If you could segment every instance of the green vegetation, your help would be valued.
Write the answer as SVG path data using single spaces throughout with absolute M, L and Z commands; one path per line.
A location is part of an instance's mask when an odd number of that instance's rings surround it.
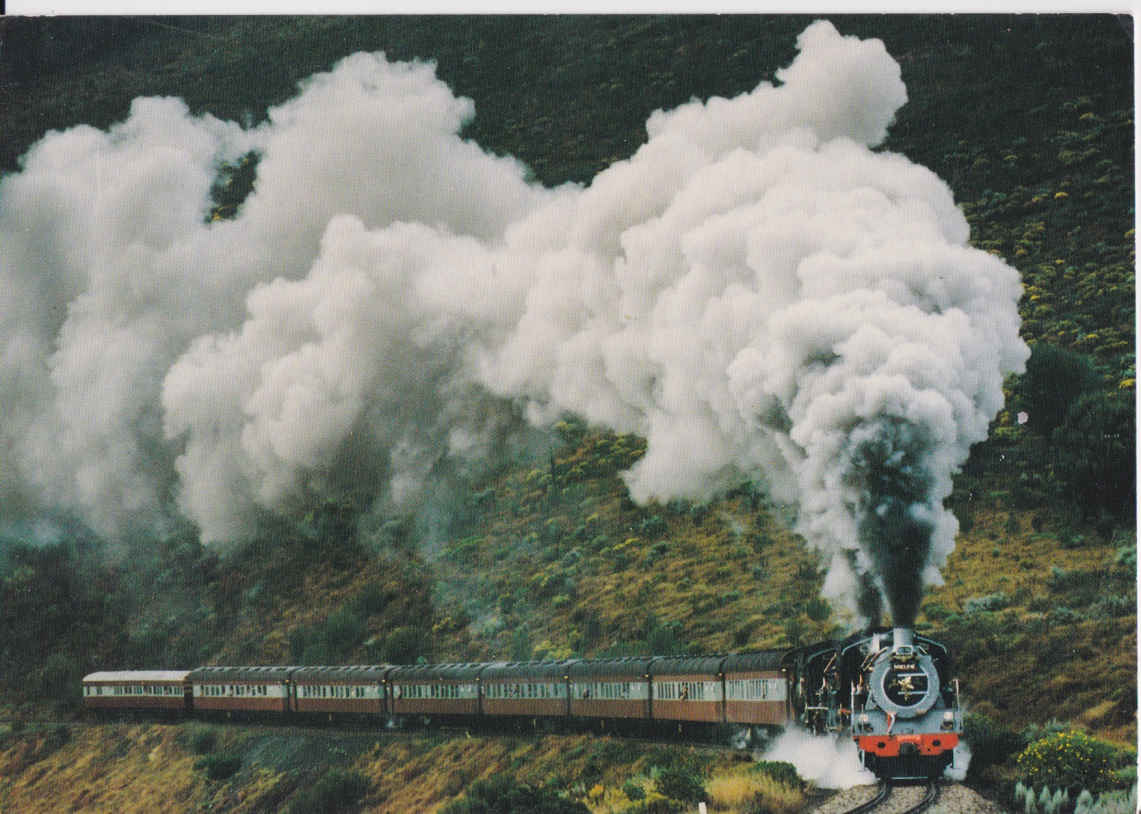
M 196 762 L 194 768 L 203 771 L 210 780 L 217 781 L 226 780 L 233 776 L 241 767 L 243 762 L 243 756 L 227 752 L 216 752 L 207 755 Z
M 1096 793 L 1112 788 L 1115 778 L 1113 772 L 1113 760 L 1116 750 L 1111 745 L 1092 738 L 1080 732 L 1067 731 L 1048 735 L 1031 743 L 1017 757 L 1017 768 L 1031 786 L 1054 784 L 1075 793 L 1083 788 Z
M 367 794 L 369 787 L 369 780 L 358 771 L 347 771 L 333 768 L 326 772 L 315 784 L 294 797 L 288 810 L 293 814 L 309 814 L 309 812 L 325 812 L 332 814 L 350 809 Z
M 586 814 L 590 810 L 581 803 L 564 799 L 548 789 L 536 788 L 519 782 L 509 775 L 500 774 L 474 784 L 461 799 L 444 807 L 441 814 Z
M 188 742 L 190 750 L 195 754 L 201 755 L 205 755 L 214 751 L 217 745 L 218 736 L 216 731 L 211 727 L 192 728 L 188 734 Z
M 675 766 L 661 771 L 655 779 L 655 787 L 658 792 L 667 798 L 685 803 L 697 803 L 703 801 L 706 796 L 704 785 L 701 778 L 690 772 Z

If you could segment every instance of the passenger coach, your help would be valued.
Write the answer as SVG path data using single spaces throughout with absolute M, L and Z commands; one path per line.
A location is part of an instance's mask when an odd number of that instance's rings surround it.
M 560 719 L 568 716 L 570 707 L 569 670 L 575 661 L 564 661 L 497 663 L 487 665 L 480 675 L 483 694 L 483 714 L 490 716 L 544 718 Z
M 721 669 L 725 677 L 725 722 L 732 724 L 783 726 L 794 717 L 788 687 L 788 676 L 785 651 L 768 651 L 749 654 L 729 655 L 723 661 Z
M 133 710 L 179 714 L 188 712 L 192 710 L 191 687 L 188 678 L 190 671 L 182 670 L 155 670 L 151 671 L 105 671 L 88 674 L 82 681 L 84 706 L 97 712 Z
M 270 713 L 285 714 L 289 712 L 290 678 L 296 667 L 263 666 L 233 667 L 216 666 L 198 668 L 189 672 L 188 678 L 192 686 L 194 710 L 210 715 L 222 715 L 230 717 Z
M 391 667 L 372 665 L 325 667 L 318 666 L 297 668 L 293 671 L 289 685 L 290 709 L 302 715 L 321 716 L 331 719 L 336 716 L 380 716 L 386 713 L 384 686 L 384 677 Z
M 721 723 L 723 719 L 723 675 L 721 671 L 723 657 L 679 657 L 675 658 L 657 658 L 652 661 L 649 668 L 653 683 L 653 719 L 663 721 L 680 721 L 707 723 Z
M 568 666 L 571 697 L 570 716 L 579 718 L 622 721 L 639 720 L 650 721 L 650 711 L 649 658 L 616 658 L 577 661 Z
M 473 718 L 480 714 L 479 675 L 486 665 L 481 663 L 451 663 L 447 664 L 395 666 L 386 675 L 390 715 L 398 720 L 409 717 L 455 719 Z

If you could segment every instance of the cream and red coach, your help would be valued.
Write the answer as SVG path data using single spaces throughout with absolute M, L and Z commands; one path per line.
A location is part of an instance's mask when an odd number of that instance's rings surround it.
M 726 656 L 721 667 L 725 682 L 725 720 L 727 724 L 758 726 L 784 726 L 794 718 L 788 684 L 787 651 L 763 651 L 757 653 Z
M 567 673 L 570 686 L 570 716 L 580 718 L 626 720 L 651 720 L 650 708 L 649 658 L 614 658 L 576 661 L 568 666 Z
M 495 663 L 487 665 L 480 675 L 483 698 L 483 714 L 491 716 L 564 719 L 570 712 L 569 679 L 569 668 L 576 662 L 572 660 L 561 661 Z
M 655 721 L 683 721 L 715 724 L 723 721 L 724 684 L 721 669 L 723 657 L 673 657 L 653 659 L 649 667 L 652 683 L 652 716 Z
M 193 703 L 195 711 L 207 714 L 232 716 L 272 713 L 286 714 L 289 710 L 291 675 L 298 667 L 270 666 L 213 666 L 198 668 L 190 672 L 188 678 L 193 688 Z
M 299 667 L 293 671 L 290 686 L 290 710 L 303 715 L 323 715 L 329 717 L 345 715 L 351 716 L 382 715 L 386 713 L 385 704 L 384 680 L 391 667 L 387 665 L 356 665 L 352 666 L 321 666 Z
M 82 679 L 84 707 L 96 711 L 123 711 L 132 710 L 180 714 L 191 711 L 189 670 L 144 670 L 140 671 L 104 671 L 91 673 Z
M 474 717 L 480 714 L 479 674 L 487 665 L 483 663 L 449 663 L 445 664 L 397 666 L 388 671 L 385 678 L 390 715 L 396 718 L 415 716 L 426 718 L 463 718 Z

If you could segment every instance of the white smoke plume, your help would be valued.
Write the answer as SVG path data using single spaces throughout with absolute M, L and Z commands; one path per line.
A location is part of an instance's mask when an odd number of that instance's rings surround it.
M 855 742 L 849 738 L 841 738 L 830 735 L 817 735 L 794 726 L 781 733 L 764 752 L 763 759 L 791 763 L 796 769 L 799 776 L 820 788 L 835 789 L 844 789 L 876 783 L 876 776 L 861 765 L 858 748 Z
M 943 181 L 899 155 L 874 151 L 906 97 L 898 66 L 878 40 L 859 41 L 820 21 L 801 33 L 797 60 L 749 94 L 688 104 L 650 116 L 647 144 L 582 186 L 540 187 L 515 160 L 492 156 L 457 135 L 475 109 L 437 80 L 430 64 L 391 64 L 380 54 L 357 54 L 311 80 L 255 130 L 190 114 L 176 99 L 137 100 L 127 121 L 104 132 L 84 127 L 46 136 L 0 186 L 0 391 L 5 397 L 0 498 L 13 512 L 60 507 L 109 535 L 159 526 L 178 512 L 195 523 L 206 542 L 242 538 L 261 512 L 292 514 L 319 499 L 350 494 L 407 506 L 440 468 L 461 472 L 503 454 L 532 427 L 546 427 L 565 413 L 648 439 L 647 455 L 625 476 L 633 499 L 706 498 L 743 479 L 764 480 L 776 498 L 796 506 L 799 532 L 832 560 L 826 592 L 853 605 L 872 585 L 903 621 L 954 545 L 955 520 L 943 507 L 954 473 L 1001 406 L 1003 374 L 1020 370 L 1028 353 L 1018 336 L 1019 276 L 997 258 L 968 247 L 968 226 Z M 204 222 L 217 165 L 251 150 L 260 153 L 255 190 L 232 221 Z

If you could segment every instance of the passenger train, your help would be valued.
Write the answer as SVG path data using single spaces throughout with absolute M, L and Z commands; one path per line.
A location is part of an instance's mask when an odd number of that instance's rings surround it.
M 853 738 L 865 765 L 879 776 L 900 780 L 936 777 L 952 764 L 963 726 L 956 680 L 950 679 L 950 658 L 946 646 L 906 628 L 875 631 L 807 647 L 718 656 L 572 659 L 558 661 L 336 666 L 209 666 L 188 670 L 103 671 L 82 679 L 85 707 L 100 714 L 148 713 L 223 719 L 330 720 L 354 718 L 390 727 L 433 722 L 624 732 L 674 732 L 686 737 L 727 737 L 739 746 L 758 745 L 782 727 L 800 726 L 816 732 Z

